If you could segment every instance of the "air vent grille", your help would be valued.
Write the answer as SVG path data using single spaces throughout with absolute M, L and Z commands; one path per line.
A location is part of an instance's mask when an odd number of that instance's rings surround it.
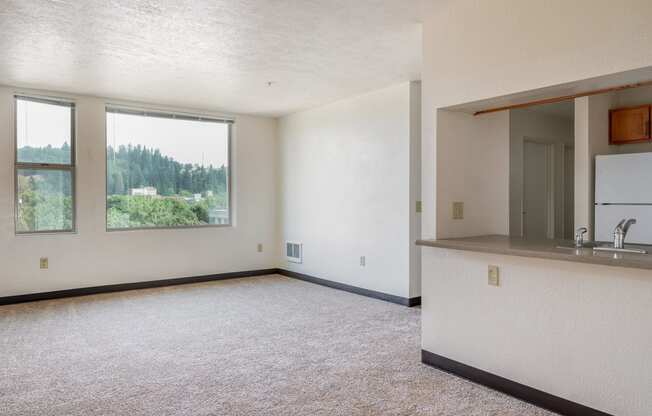
M 302 263 L 302 244 L 294 242 L 286 242 L 286 257 L 289 262 L 298 263 Z

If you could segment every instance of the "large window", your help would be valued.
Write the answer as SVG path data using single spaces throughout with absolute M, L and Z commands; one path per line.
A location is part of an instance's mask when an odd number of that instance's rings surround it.
M 63 232 L 70 232 L 75 230 L 74 206 L 75 160 L 74 144 L 75 140 L 75 108 L 73 103 L 51 99 L 16 96 L 15 101 L 16 118 L 15 139 L 15 171 L 16 233 Z
M 231 121 L 174 114 L 107 107 L 106 115 L 107 169 L 107 226 L 108 230 L 213 226 L 230 225 L 230 176 L 229 165 Z

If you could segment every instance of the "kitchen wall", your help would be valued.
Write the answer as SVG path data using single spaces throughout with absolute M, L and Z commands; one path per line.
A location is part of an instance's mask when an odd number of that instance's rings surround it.
M 640 318 L 652 313 L 652 281 L 647 273 L 614 268 L 487 255 L 466 254 L 423 247 L 422 348 L 616 415 L 646 416 L 652 406 L 650 367 L 640 364 L 651 354 L 649 324 Z M 465 200 L 465 211 L 479 210 L 483 201 L 473 197 L 477 187 L 456 188 L 457 178 L 483 174 L 485 166 L 473 157 L 466 164 L 463 156 L 469 145 L 464 141 L 457 142 L 454 134 L 439 136 L 440 108 L 651 66 L 652 3 L 645 0 L 622 1 L 616 6 L 609 0 L 545 1 L 498 0 L 487 2 L 472 0 L 427 1 L 424 13 L 422 92 L 423 96 L 422 175 L 422 231 L 424 238 L 467 234 L 474 230 L 456 225 L 439 201 Z M 487 288 L 487 264 L 500 265 L 502 287 Z M 499 194 L 506 185 L 500 174 L 493 185 Z M 495 213 L 497 228 L 501 226 L 504 213 Z M 451 157 L 458 163 L 441 163 Z M 487 156 L 486 163 L 498 163 Z
M 575 221 L 576 227 L 585 226 L 590 230 L 586 237 L 590 240 L 594 239 L 595 165 L 595 155 L 612 153 L 610 149 L 618 146 L 609 146 L 609 110 L 613 105 L 612 95 L 607 94 L 576 98 L 575 103 Z
M 413 242 L 417 239 L 419 219 L 415 208 L 418 195 L 418 143 L 420 139 L 420 83 L 404 83 L 399 85 L 283 117 L 279 124 L 281 183 L 280 219 L 282 240 L 303 242 L 304 256 L 302 265 L 281 260 L 281 267 L 329 280 L 403 297 L 419 297 L 419 257 Z M 362 255 L 367 260 L 364 267 L 359 263 Z
M 438 160 L 437 192 L 438 238 L 469 236 L 484 234 L 509 234 L 509 169 L 510 115 L 507 111 L 478 116 L 457 111 L 438 110 L 437 114 Z M 452 220 L 453 202 L 464 201 L 464 220 Z M 459 169 L 460 165 L 474 168 Z
M 652 86 L 634 88 L 601 95 L 601 102 L 608 103 L 608 108 L 600 107 L 598 103 L 593 110 L 600 119 L 597 123 L 608 126 L 608 111 L 610 109 L 630 107 L 642 105 L 648 105 L 652 104 Z M 625 145 L 610 145 L 605 151 L 609 154 L 635 153 L 646 152 L 652 152 L 652 141 L 645 143 L 636 143 Z
M 600 155 L 647 152 L 652 152 L 652 143 L 638 143 L 622 145 L 609 145 L 609 110 L 646 104 L 652 104 L 652 87 L 641 87 L 575 99 L 575 124 L 576 148 L 575 161 L 576 165 L 575 174 L 576 201 L 575 218 L 575 224 L 588 226 L 590 231 L 588 237 L 593 239 L 594 209 L 594 188 L 595 156 Z
M 276 120 L 268 118 L 236 115 L 233 145 L 233 173 L 235 226 L 220 228 L 105 232 L 105 99 L 35 91 L 30 93 L 73 98 L 77 105 L 77 234 L 26 235 L 16 236 L 14 232 L 14 175 L 13 166 L 14 150 L 13 93 L 26 91 L 0 86 L 0 217 L 0 296 L 4 296 L 103 285 L 276 267 L 279 251 L 276 223 L 277 189 Z M 39 270 L 39 257 L 49 257 L 49 270 Z M 263 253 L 257 253 L 257 243 L 265 245 Z M 154 107 L 146 104 L 137 104 L 147 108 Z M 211 111 L 200 111 L 210 115 Z
M 580 264 L 576 263 L 430 248 L 424 248 L 424 270 L 422 308 L 422 342 L 424 349 L 541 390 L 618 416 L 649 416 L 652 385 L 651 335 L 649 330 L 652 284 L 649 271 Z M 487 264 L 499 265 L 501 287 L 487 285 Z

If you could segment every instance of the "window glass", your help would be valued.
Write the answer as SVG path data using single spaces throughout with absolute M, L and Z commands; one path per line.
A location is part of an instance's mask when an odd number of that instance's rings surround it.
M 72 157 L 71 143 L 72 131 L 71 116 L 72 108 L 68 103 L 60 105 L 22 99 L 18 99 L 16 104 L 16 128 L 17 150 L 17 161 L 27 163 L 37 163 L 70 164 Z
M 107 130 L 107 229 L 112 229 L 193 227 L 230 224 L 229 197 L 229 155 L 230 123 L 168 114 L 137 112 L 108 108 L 106 116 Z
M 41 169 L 37 170 L 29 169 L 17 169 L 17 223 L 16 227 L 18 232 L 39 232 L 72 230 L 73 226 L 72 212 L 73 214 L 72 180 L 70 171 Z

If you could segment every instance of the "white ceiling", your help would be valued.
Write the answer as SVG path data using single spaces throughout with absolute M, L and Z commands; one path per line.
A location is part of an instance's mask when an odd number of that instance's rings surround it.
M 60 91 L 187 107 L 278 116 L 404 81 L 420 79 L 421 57 L 421 27 L 418 21 L 421 0 L 196 0 L 192 1 L 116 0 L 1 0 L 0 5 L 0 84 Z

